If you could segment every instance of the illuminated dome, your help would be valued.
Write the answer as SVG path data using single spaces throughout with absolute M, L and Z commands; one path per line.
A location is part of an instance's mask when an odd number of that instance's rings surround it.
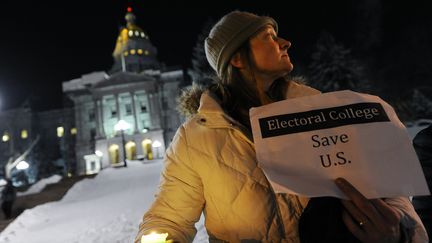
M 157 50 L 151 43 L 147 34 L 140 27 L 135 24 L 135 16 L 130 8 L 128 8 L 128 13 L 124 16 L 127 23 L 127 25 L 121 28 L 117 39 L 115 48 L 113 53 L 114 63 L 110 73 L 114 73 L 119 71 L 138 72 L 148 69 L 155 69 L 159 67 L 159 63 L 157 60 Z

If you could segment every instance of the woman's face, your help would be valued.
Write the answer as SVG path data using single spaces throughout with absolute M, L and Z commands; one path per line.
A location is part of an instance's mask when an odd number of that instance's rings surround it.
M 291 45 L 290 42 L 282 38 L 278 37 L 274 29 L 271 25 L 267 25 L 266 27 L 253 37 L 251 38 L 249 43 L 252 54 L 253 61 L 255 65 L 255 74 L 260 74 L 267 77 L 275 79 L 284 76 L 293 70 L 293 66 L 288 55 L 287 51 Z

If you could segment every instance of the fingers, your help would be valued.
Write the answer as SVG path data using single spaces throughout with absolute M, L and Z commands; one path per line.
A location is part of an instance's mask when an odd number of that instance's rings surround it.
M 374 205 L 370 203 L 368 199 L 363 196 L 357 189 L 352 186 L 349 182 L 342 178 L 339 178 L 335 180 L 337 185 L 341 190 L 352 202 L 359 211 L 367 217 L 371 221 L 377 224 L 382 224 L 384 223 L 380 214 L 374 206 Z M 355 212 L 350 211 L 349 207 L 347 210 L 354 216 Z M 362 220 L 362 218 L 361 218 L 357 220 Z
M 354 219 L 345 211 L 343 211 L 342 214 L 342 219 L 349 231 L 358 239 L 362 242 L 366 242 L 367 238 L 367 236 L 366 234 Z
M 381 214 L 389 223 L 394 224 L 399 224 L 400 221 L 402 216 L 401 216 L 399 212 L 385 202 L 381 199 L 372 199 L 374 200 L 370 200 L 377 209 Z
M 345 213 L 348 213 L 358 226 L 362 226 L 360 227 L 365 228 L 373 227 L 373 222 L 369 220 L 367 216 L 358 209 L 352 202 L 353 201 L 341 200 L 341 202 L 346 210 Z
M 337 178 L 336 183 L 340 189 L 351 201 L 341 200 L 341 201 L 346 211 L 344 211 L 342 217 L 345 224 L 348 228 L 357 238 L 363 242 L 397 242 L 400 238 L 400 221 L 402 216 L 401 213 L 381 199 L 372 199 L 370 200 L 366 198 L 353 186 L 349 182 L 342 178 Z

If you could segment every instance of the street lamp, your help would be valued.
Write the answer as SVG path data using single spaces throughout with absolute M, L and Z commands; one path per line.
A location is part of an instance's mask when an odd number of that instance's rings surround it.
M 24 161 L 20 161 L 16 166 L 17 169 L 20 170 L 24 170 L 30 167 L 29 166 L 29 165 L 26 161 L 22 160 Z
M 125 144 L 124 131 L 130 128 L 130 124 L 123 120 L 119 120 L 115 125 L 114 127 L 115 131 L 121 131 L 122 143 L 123 159 L 124 163 L 124 167 L 127 167 L 126 157 Z

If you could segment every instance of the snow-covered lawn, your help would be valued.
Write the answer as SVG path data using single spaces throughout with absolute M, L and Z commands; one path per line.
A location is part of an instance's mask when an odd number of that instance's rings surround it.
M 148 209 L 152 202 L 159 182 L 160 172 L 163 166 L 163 162 L 159 160 L 152 163 L 144 164 L 140 162 L 130 162 L 127 168 L 111 168 L 105 169 L 92 179 L 85 179 L 75 184 L 66 194 L 61 201 L 47 203 L 25 211 L 8 226 L 0 235 L 0 243 L 22 243 L 26 242 L 39 243 L 96 243 L 133 242 L 140 222 L 144 212 Z M 194 242 L 209 242 L 203 226 L 203 220 L 197 223 L 198 233 Z

